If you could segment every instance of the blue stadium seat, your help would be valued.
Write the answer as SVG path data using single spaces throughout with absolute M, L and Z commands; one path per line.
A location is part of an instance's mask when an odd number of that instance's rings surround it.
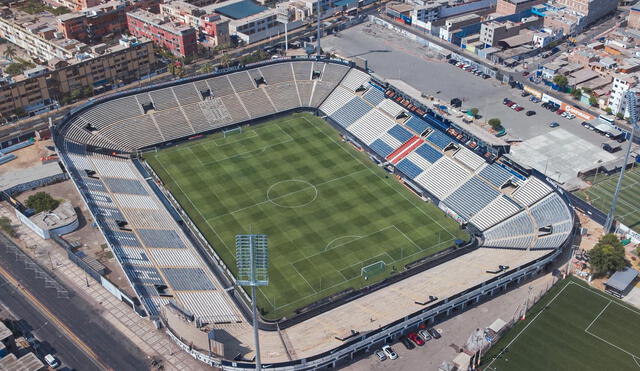
M 428 144 L 425 143 L 416 149 L 414 152 L 429 162 L 433 164 L 434 163 L 443 156 L 443 154 Z
M 406 158 L 402 160 L 396 165 L 397 169 L 412 179 L 416 177 L 421 174 L 423 170 L 415 164 Z
M 417 117 L 412 115 L 410 119 L 406 121 L 405 125 L 410 128 L 416 133 L 420 135 L 426 130 L 431 127 L 427 122 Z
M 502 186 L 506 181 L 512 177 L 512 174 L 501 166 L 495 163 L 487 166 L 479 172 L 479 175 L 483 177 L 489 181 L 494 185 L 498 187 Z
M 367 92 L 363 95 L 363 99 L 364 99 L 373 105 L 376 106 L 384 100 L 385 98 L 384 92 L 381 91 L 381 90 L 374 86 L 370 86 L 370 87 Z
M 369 146 L 373 151 L 382 157 L 386 157 L 387 156 L 393 152 L 393 148 L 391 147 L 382 140 L 381 139 L 377 139 Z
M 443 149 L 449 144 L 453 141 L 453 140 L 444 133 L 438 130 L 434 130 L 427 138 L 427 140 L 431 142 L 440 148 Z
M 365 102 L 359 97 L 354 97 L 350 101 L 340 108 L 330 116 L 335 121 L 340 125 L 346 128 L 354 123 L 373 108 Z
M 414 136 L 410 133 L 410 132 L 399 125 L 395 125 L 390 129 L 388 131 L 389 134 L 400 141 L 401 143 L 405 143 L 406 142 Z

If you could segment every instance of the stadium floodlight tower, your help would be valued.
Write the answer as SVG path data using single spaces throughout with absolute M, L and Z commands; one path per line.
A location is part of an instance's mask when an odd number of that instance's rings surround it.
M 321 0 L 317 0 L 317 44 L 316 48 L 318 58 L 321 57 Z
M 626 106 L 629 112 L 630 122 L 632 127 L 631 130 L 631 135 L 628 139 L 628 144 L 625 156 L 621 168 L 620 174 L 613 197 L 610 210 L 607 217 L 604 227 L 604 232 L 608 234 L 611 230 L 615 216 L 615 212 L 618 198 L 625 172 L 629 159 L 636 129 L 638 129 L 637 102 L 636 92 L 628 90 L 625 96 Z
M 255 288 L 258 286 L 267 286 L 269 281 L 268 272 L 268 259 L 267 236 L 263 234 L 242 234 L 236 236 L 236 260 L 238 271 L 237 284 L 251 287 L 251 296 L 253 316 L 253 321 L 255 348 L 256 369 L 261 369 L 259 339 L 257 319 L 256 292 Z

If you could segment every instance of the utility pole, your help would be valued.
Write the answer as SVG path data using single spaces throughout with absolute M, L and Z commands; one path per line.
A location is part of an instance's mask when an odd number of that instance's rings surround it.
M 630 122 L 632 127 L 631 131 L 631 135 L 628 140 L 628 144 L 624 160 L 621 166 L 621 170 L 612 201 L 610 210 L 607 217 L 604 227 L 604 234 L 611 232 L 612 227 L 615 216 L 617 201 L 624 177 L 624 175 L 629 158 L 633 141 L 638 124 L 637 109 L 637 101 L 636 94 L 633 90 L 628 90 L 625 97 L 627 109 L 629 110 Z

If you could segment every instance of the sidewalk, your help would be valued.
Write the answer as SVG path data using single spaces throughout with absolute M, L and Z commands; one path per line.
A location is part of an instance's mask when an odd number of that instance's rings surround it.
M 46 269 L 78 294 L 82 296 L 96 308 L 103 318 L 137 345 L 148 357 L 160 360 L 158 367 L 162 366 L 167 370 L 204 370 L 210 368 L 181 350 L 162 330 L 157 330 L 151 321 L 140 317 L 129 307 L 119 300 L 67 258 L 66 251 L 51 241 L 43 240 L 27 227 L 20 224 L 11 208 L 3 203 L 0 207 L 0 216 L 5 216 L 11 219 L 20 238 L 15 242 L 30 256 L 36 260 Z

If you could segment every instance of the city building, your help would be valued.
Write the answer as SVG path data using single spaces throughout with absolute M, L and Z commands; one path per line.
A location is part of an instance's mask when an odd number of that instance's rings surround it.
M 629 17 L 628 15 L 627 22 L 627 27 L 638 30 L 640 29 L 640 7 L 633 6 L 630 10 Z
M 17 76 L 9 76 L 5 75 L 0 77 L 0 117 L 5 120 L 16 116 L 33 115 L 49 111 L 56 108 L 63 102 L 79 92 L 99 93 L 152 75 L 157 69 L 157 61 L 151 41 L 123 37 L 118 44 L 109 46 L 103 44 L 94 46 L 80 58 L 72 58 L 64 60 L 55 58 L 48 61 L 48 67 L 40 66 L 26 71 L 22 74 Z
M 439 29 L 439 37 L 450 42 L 454 33 L 458 31 L 462 27 L 474 24 L 480 23 L 482 19 L 479 15 L 475 14 L 469 14 L 461 16 L 450 18 L 445 21 L 445 25 Z
M 511 15 L 516 14 L 531 8 L 536 5 L 543 4 L 546 0 L 498 0 L 496 6 L 495 14 L 504 15 Z
M 160 5 L 160 11 L 161 15 L 169 17 L 173 21 L 186 25 L 198 30 L 198 41 L 208 46 L 214 47 L 218 45 L 228 44 L 230 42 L 229 27 L 229 20 L 222 17 L 218 14 L 208 12 L 202 8 L 183 1 L 174 1 Z
M 111 1 L 80 11 L 65 14 L 57 17 L 57 26 L 59 31 L 62 32 L 65 38 L 74 39 L 87 43 L 93 43 L 102 41 L 103 37 L 111 35 L 117 38 L 122 32 L 127 30 L 126 12 L 142 9 L 157 12 L 159 9 L 160 0 L 118 0 L 116 1 Z
M 74 11 L 78 11 L 82 10 L 96 6 L 100 4 L 101 0 L 47 0 L 47 2 L 53 6 L 62 6 L 70 9 Z
M 47 12 L 43 12 L 36 15 L 32 15 L 18 10 L 14 10 L 6 16 L 0 19 L 0 37 L 5 39 L 23 49 L 32 57 L 40 61 L 45 62 L 51 59 L 56 58 L 64 60 L 72 58 L 86 50 L 88 46 L 78 40 L 65 38 L 63 34 L 57 30 L 57 19 L 51 14 Z
M 611 87 L 611 93 L 608 102 L 608 106 L 611 110 L 613 115 L 620 113 L 625 113 L 625 95 L 628 90 L 637 86 L 638 80 L 636 76 L 630 75 L 615 75 Z
M 555 4 L 567 7 L 571 10 L 584 16 L 584 26 L 587 26 L 593 23 L 616 10 L 618 5 L 618 0 L 555 0 Z
M 167 48 L 173 54 L 180 57 L 192 56 L 196 54 L 197 50 L 197 42 L 196 31 L 194 28 L 175 22 L 170 21 L 169 17 L 154 14 L 140 9 L 133 12 L 127 12 L 127 20 L 129 31 L 134 36 L 147 38 L 153 41 L 156 45 Z
M 542 20 L 538 17 L 532 16 L 530 17 L 522 18 L 520 22 L 506 21 L 501 22 L 495 21 L 486 22 L 481 25 L 480 32 L 480 41 L 487 47 L 495 46 L 499 41 L 516 36 L 521 32 L 519 31 L 532 27 L 536 27 L 540 25 Z M 528 41 L 533 40 L 530 37 Z

